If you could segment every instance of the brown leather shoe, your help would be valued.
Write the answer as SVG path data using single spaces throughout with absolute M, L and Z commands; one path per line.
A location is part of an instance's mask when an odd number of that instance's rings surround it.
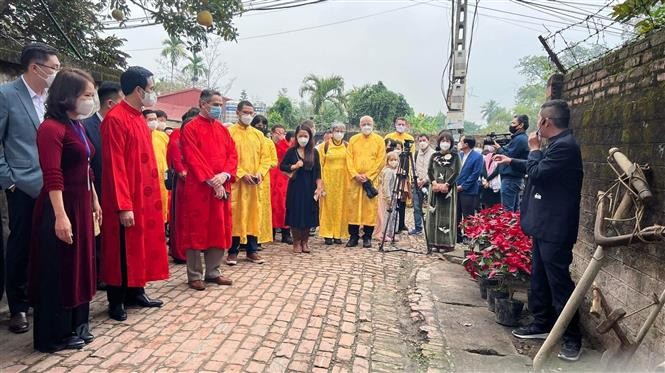
M 205 282 L 211 283 L 215 283 L 219 285 L 222 285 L 229 286 L 233 284 L 233 282 L 230 278 L 222 276 L 220 276 L 216 278 L 207 278 L 206 277 Z
M 228 254 L 228 255 L 225 261 L 227 265 L 232 266 L 236 265 L 237 263 L 237 254 Z
M 247 259 L 251 262 L 256 264 L 260 264 L 264 263 L 264 259 L 259 256 L 258 254 L 254 253 L 248 253 L 247 255 Z
M 30 326 L 27 318 L 27 314 L 24 312 L 19 312 L 11 316 L 9 323 L 9 330 L 14 333 L 18 334 L 27 332 L 30 328 Z
M 195 280 L 188 283 L 189 287 L 193 289 L 198 291 L 202 291 L 206 288 L 204 284 L 201 280 Z

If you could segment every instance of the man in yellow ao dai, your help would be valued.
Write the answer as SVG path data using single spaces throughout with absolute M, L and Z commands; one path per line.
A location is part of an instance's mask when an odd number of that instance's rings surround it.
M 347 150 L 347 168 L 351 179 L 347 193 L 348 229 L 350 238 L 346 246 L 353 247 L 358 246 L 360 226 L 363 226 L 363 248 L 371 248 L 371 240 L 378 211 L 378 198 L 374 195 L 371 199 L 366 190 L 377 187 L 379 174 L 383 166 L 386 153 L 385 144 L 383 138 L 373 132 L 374 122 L 373 118 L 369 116 L 363 116 L 360 120 L 360 127 L 361 133 L 350 138 Z
M 236 179 L 232 186 L 231 195 L 232 217 L 232 244 L 226 260 L 227 265 L 236 265 L 241 242 L 245 242 L 247 259 L 252 262 L 259 264 L 265 262 L 258 254 L 258 239 L 261 234 L 261 213 L 263 207 L 260 198 L 260 186 L 265 180 L 265 176 L 268 172 L 270 167 L 264 134 L 250 125 L 255 114 L 253 105 L 248 101 L 243 100 L 238 104 L 237 111 L 239 122 L 229 127 L 229 131 L 235 143 L 238 156 L 238 165 Z

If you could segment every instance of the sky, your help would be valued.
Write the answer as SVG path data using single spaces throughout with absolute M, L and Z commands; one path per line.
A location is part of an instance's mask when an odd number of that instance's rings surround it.
M 339 75 L 344 78 L 346 89 L 382 81 L 388 89 L 403 94 L 416 113 L 434 114 L 446 111 L 441 86 L 442 73 L 449 54 L 450 20 L 450 0 L 330 0 L 322 3 L 284 10 L 265 12 L 250 12 L 234 19 L 239 34 L 237 42 L 224 42 L 220 49 L 222 59 L 229 68 L 228 78 L 236 78 L 227 96 L 237 99 L 244 88 L 252 100 L 272 103 L 280 90 L 285 87 L 290 98 L 299 99 L 298 91 L 304 77 L 310 73 L 320 76 Z M 553 32 L 575 22 L 570 18 L 562 19 L 508 0 L 481 0 L 472 40 L 467 83 L 466 119 L 482 123 L 481 106 L 492 99 L 509 108 L 513 106 L 516 91 L 524 82 L 515 67 L 522 56 L 545 53 L 537 37 L 548 33 L 543 24 Z M 167 37 L 160 25 L 111 32 L 127 40 L 123 49 L 130 54 L 129 64 L 143 66 L 155 72 L 164 70 L 158 61 L 162 41 Z M 533 0 L 548 6 L 564 8 L 572 17 L 583 17 L 600 9 L 605 0 Z M 587 28 L 572 28 L 563 33 L 570 43 L 589 37 Z M 618 37 L 604 33 L 606 42 L 610 48 L 621 41 Z M 470 39 L 470 25 L 474 8 L 470 6 L 468 18 Z M 565 46 L 559 37 L 557 50 Z M 589 42 L 603 41 L 598 37 L 592 37 Z M 599 14 L 608 14 L 608 7 Z M 290 32 L 304 27 L 308 30 Z

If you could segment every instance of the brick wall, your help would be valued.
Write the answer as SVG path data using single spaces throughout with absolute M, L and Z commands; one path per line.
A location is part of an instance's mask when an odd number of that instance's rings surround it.
M 649 164 L 653 170 L 652 190 L 655 198 L 647 214 L 646 224 L 665 224 L 665 32 L 661 31 L 627 46 L 594 63 L 569 73 L 565 76 L 562 95 L 571 105 L 573 130 L 582 148 L 585 176 L 582 193 L 582 207 L 579 239 L 574 251 L 573 273 L 578 279 L 588 264 L 594 249 L 593 231 L 597 191 L 608 189 L 614 176 L 606 162 L 609 148 L 617 146 L 634 162 Z M 643 244 L 609 249 L 605 265 L 596 279 L 612 307 L 622 307 L 629 313 L 651 302 L 651 295 L 665 290 L 665 242 L 648 245 Z M 665 359 L 665 309 L 659 317 L 636 354 L 637 363 L 643 368 L 650 369 Z M 581 311 L 586 329 L 607 348 L 618 343 L 613 331 L 600 337 L 594 330 L 599 321 L 589 316 L 589 298 Z M 649 311 L 644 311 L 621 322 L 631 335 L 636 335 Z

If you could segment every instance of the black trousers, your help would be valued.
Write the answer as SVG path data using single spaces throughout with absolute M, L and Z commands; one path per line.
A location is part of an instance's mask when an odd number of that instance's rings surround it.
M 457 222 L 458 226 L 464 217 L 475 214 L 479 206 L 480 200 L 480 195 L 469 195 L 461 193 L 457 195 L 458 200 L 457 209 Z M 463 238 L 460 229 L 458 229 L 458 242 Z
M 121 272 L 122 282 L 121 286 L 115 286 L 107 285 L 107 299 L 110 306 L 121 304 L 125 304 L 127 300 L 145 293 L 144 288 L 142 287 L 127 287 L 127 268 L 126 253 L 125 234 L 124 227 L 120 225 L 120 248 Z
M 359 238 L 360 226 L 358 225 L 348 225 L 348 230 L 351 238 L 353 239 L 357 239 Z M 371 239 L 374 231 L 374 226 L 363 226 L 363 234 L 362 238 L 365 239 Z
M 405 220 L 405 216 L 406 202 L 404 201 L 397 201 L 398 222 L 398 231 L 406 230 Z
M 547 242 L 534 238 L 532 252 L 531 292 L 529 300 L 529 309 L 533 315 L 535 324 L 542 328 L 548 330 L 553 326 L 573 291 L 575 286 L 571 278 L 569 269 L 573 256 L 572 252 L 573 244 L 566 244 Z M 579 325 L 579 313 L 576 312 L 563 336 L 563 340 L 581 341 L 581 336 Z
M 10 233 L 7 244 L 5 264 L 6 272 L 6 291 L 9 308 L 12 315 L 21 312 L 27 312 L 29 307 L 27 295 L 28 268 L 32 226 L 32 219 L 35 200 L 31 196 L 16 188 L 13 192 L 6 191 L 8 204 L 9 222 Z

